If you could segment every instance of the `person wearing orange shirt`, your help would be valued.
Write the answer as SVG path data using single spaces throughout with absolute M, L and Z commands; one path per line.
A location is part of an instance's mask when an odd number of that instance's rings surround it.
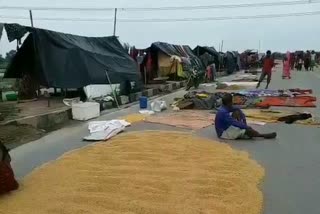
M 262 73 L 259 80 L 257 85 L 256 88 L 259 88 L 261 83 L 265 78 L 267 75 L 267 83 L 266 88 L 267 90 L 271 81 L 272 71 L 272 69 L 275 65 L 274 60 L 271 55 L 271 51 L 269 49 L 266 54 L 266 56 L 263 60 L 263 66 Z

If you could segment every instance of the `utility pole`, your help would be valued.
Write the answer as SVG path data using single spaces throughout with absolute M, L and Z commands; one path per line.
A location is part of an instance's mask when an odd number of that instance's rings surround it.
M 117 8 L 115 8 L 114 15 L 114 27 L 113 36 L 116 36 L 116 32 L 117 22 Z
M 221 52 L 223 52 L 224 40 L 222 40 L 221 47 Z
M 32 10 L 29 10 L 30 19 L 31 25 L 31 27 L 34 27 L 33 19 Z
M 259 40 L 259 46 L 258 53 L 262 52 L 261 51 L 261 40 Z

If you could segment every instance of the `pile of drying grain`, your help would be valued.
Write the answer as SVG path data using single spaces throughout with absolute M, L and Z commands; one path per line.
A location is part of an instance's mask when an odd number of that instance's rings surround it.
M 38 169 L 24 179 L 20 190 L 8 196 L 0 198 L 0 213 L 11 214 L 26 213 L 55 214 L 100 214 L 104 213 L 113 214 L 158 214 L 180 214 L 206 213 L 223 214 L 256 214 L 261 213 L 262 203 L 262 194 L 257 187 L 263 176 L 264 171 L 258 164 L 248 158 L 246 153 L 235 151 L 227 145 L 196 137 L 186 133 L 152 131 L 154 132 L 138 132 L 121 135 L 107 142 L 84 148 L 65 155 L 61 158 Z

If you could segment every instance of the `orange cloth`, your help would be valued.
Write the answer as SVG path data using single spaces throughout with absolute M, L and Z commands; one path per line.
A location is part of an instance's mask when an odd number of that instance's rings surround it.
M 316 97 L 306 96 L 300 96 L 296 97 L 265 97 L 262 101 L 262 102 L 256 104 L 257 107 L 266 108 L 272 106 L 279 106 L 298 107 L 316 107 L 316 105 L 314 102 L 316 101 Z

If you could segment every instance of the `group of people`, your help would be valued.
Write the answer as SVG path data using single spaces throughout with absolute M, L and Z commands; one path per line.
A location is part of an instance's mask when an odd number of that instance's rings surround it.
M 233 106 L 233 98 L 231 94 L 226 94 L 222 99 L 222 106 L 219 108 L 215 118 L 215 129 L 218 137 L 224 139 L 230 140 L 243 139 L 259 138 L 272 139 L 277 137 L 277 134 L 275 132 L 271 133 L 263 134 L 255 130 L 247 124 L 245 115 L 240 109 Z M 291 71 L 296 67 L 298 71 L 302 71 L 302 66 L 304 66 L 306 71 L 310 70 L 312 71 L 316 65 L 316 53 L 313 51 L 308 51 L 307 54 L 297 55 L 287 52 L 283 60 L 283 69 L 282 78 L 285 79 L 286 78 L 291 79 Z M 259 88 L 263 80 L 267 77 L 266 89 L 268 89 L 269 85 L 271 81 L 273 67 L 276 65 L 272 56 L 271 51 L 267 51 L 266 56 L 262 59 L 263 65 L 262 72 L 257 85 L 256 88 Z
M 282 79 L 287 79 L 285 78 L 291 79 L 291 71 L 295 68 L 299 71 L 301 71 L 303 66 L 304 66 L 306 71 L 313 71 L 316 66 L 316 62 L 317 56 L 315 52 L 316 51 L 309 51 L 308 50 L 306 54 L 297 54 L 291 53 L 288 51 L 284 57 L 283 62 L 283 68 Z M 262 73 L 260 77 L 257 85 L 256 88 L 259 88 L 262 81 L 267 77 L 267 81 L 266 88 L 267 90 L 271 81 L 272 72 L 272 68 L 276 65 L 272 56 L 271 51 L 267 51 L 266 55 L 262 60 L 263 64 Z
M 295 55 L 293 55 L 294 59 L 291 65 L 292 69 L 295 68 L 298 70 L 296 71 L 302 71 L 302 70 L 304 66 L 305 71 L 313 71 L 316 66 L 317 56 L 315 51 L 308 51 L 305 53 L 301 52 Z
M 222 106 L 219 108 L 215 118 L 215 129 L 218 137 L 224 139 L 230 140 L 259 138 L 272 139 L 276 138 L 277 134 L 275 132 L 269 133 L 260 133 L 248 125 L 247 123 L 245 114 L 238 108 L 233 105 L 233 98 L 231 94 L 226 94 L 222 99 Z M 259 88 L 263 80 L 267 77 L 266 90 L 271 82 L 272 70 L 275 65 L 275 63 L 270 50 L 268 50 L 265 57 L 263 59 L 263 65 L 262 72 L 257 85 L 256 88 Z M 290 73 L 290 69 L 291 69 L 289 61 L 290 59 L 290 53 L 288 52 L 286 57 L 284 60 L 283 71 L 283 75 L 291 79 Z

